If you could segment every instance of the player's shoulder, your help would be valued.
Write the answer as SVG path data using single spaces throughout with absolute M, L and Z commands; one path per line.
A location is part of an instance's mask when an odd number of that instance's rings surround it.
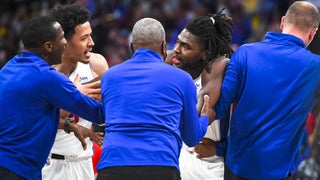
M 231 59 L 225 56 L 221 56 L 216 58 L 211 62 L 214 62 L 210 65 L 213 66 L 215 66 L 217 64 L 227 64 L 230 60 Z
M 91 52 L 91 58 L 97 60 L 102 60 L 106 61 L 105 57 L 101 54 L 97 53 Z
M 102 55 L 98 53 L 91 53 L 90 62 L 90 66 L 93 72 L 94 72 L 100 76 L 107 70 L 109 69 L 109 68 L 106 58 Z
M 91 53 L 90 60 L 90 64 L 97 65 L 95 64 L 102 65 L 108 65 L 106 58 L 102 55 L 98 53 Z

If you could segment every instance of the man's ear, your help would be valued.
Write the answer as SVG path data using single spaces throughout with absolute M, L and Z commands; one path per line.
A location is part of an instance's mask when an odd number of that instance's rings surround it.
M 134 47 L 132 46 L 134 46 L 132 42 L 131 41 L 129 45 L 130 47 L 131 53 L 134 54 Z
M 283 30 L 284 26 L 285 16 L 282 16 L 280 26 L 280 30 Z
M 309 36 L 310 39 L 310 43 L 314 38 L 314 37 L 318 30 L 318 28 L 313 28 L 311 31 L 310 36 L 309 34 L 310 38 Z
M 43 48 L 47 51 L 45 52 L 51 53 L 53 48 L 52 45 L 53 44 L 49 41 L 45 42 L 43 46 L 45 47 Z
M 161 45 L 161 51 L 163 56 L 163 60 L 165 60 L 167 56 L 167 48 L 166 41 L 163 41 Z
M 204 61 L 205 60 L 209 53 L 209 51 L 207 50 L 203 50 L 201 54 L 201 60 Z

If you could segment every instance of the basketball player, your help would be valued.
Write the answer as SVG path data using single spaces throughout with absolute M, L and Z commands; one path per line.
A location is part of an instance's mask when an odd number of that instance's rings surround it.
M 82 93 L 87 94 L 97 100 L 101 100 L 100 89 L 100 80 L 83 86 L 78 85 L 87 82 L 101 76 L 108 68 L 107 60 L 102 55 L 91 52 L 94 43 L 91 36 L 92 32 L 89 20 L 89 12 L 84 8 L 77 4 L 68 4 L 70 5 L 59 6 L 51 12 L 51 16 L 55 17 L 57 21 L 61 23 L 61 25 L 64 30 L 67 41 L 67 48 L 63 56 L 62 63 L 55 66 L 56 69 L 64 74 L 77 85 Z M 94 180 L 94 175 L 93 166 L 91 158 L 93 154 L 93 140 L 100 144 L 101 144 L 103 138 L 101 133 L 94 133 L 90 126 L 93 124 L 86 120 L 70 114 L 65 113 L 61 113 L 61 120 L 60 124 L 66 124 L 60 127 L 67 127 L 66 123 L 76 134 L 70 133 L 70 129 L 59 129 L 47 163 L 42 171 L 42 178 L 45 180 L 63 179 L 86 180 Z
M 212 15 L 198 17 L 188 23 L 181 33 L 179 34 L 173 51 L 170 52 L 166 62 L 187 71 L 193 77 L 198 93 L 198 112 L 203 102 L 203 95 L 207 93 L 210 97 L 210 104 L 213 108 L 220 95 L 221 85 L 226 67 L 228 63 L 229 59 L 233 52 L 229 45 L 231 41 L 231 34 L 233 26 L 230 18 L 220 12 Z M 223 179 L 224 171 L 224 156 L 228 127 L 226 123 L 220 123 L 220 120 L 215 120 L 208 128 L 204 139 L 196 147 L 189 147 L 184 144 L 179 159 L 182 180 L 188 180 L 199 179 L 203 180 L 212 179 Z

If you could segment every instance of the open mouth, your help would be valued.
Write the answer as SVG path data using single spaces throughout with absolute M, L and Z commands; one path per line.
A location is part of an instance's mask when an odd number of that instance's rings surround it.
M 176 57 L 172 59 L 172 63 L 175 65 L 180 65 L 181 63 L 181 61 L 177 58 Z
M 88 59 L 89 57 L 90 59 L 91 53 L 90 51 L 86 51 L 85 54 L 85 55 Z

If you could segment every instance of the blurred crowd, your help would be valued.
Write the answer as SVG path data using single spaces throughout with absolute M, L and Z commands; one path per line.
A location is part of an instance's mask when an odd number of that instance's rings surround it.
M 72 0 L 0 0 L 0 68 L 20 50 L 21 46 L 19 34 L 22 24 L 34 16 L 44 15 L 52 8 L 60 4 L 72 3 L 77 1 L 91 11 L 91 23 L 93 31 L 93 37 L 95 44 L 93 51 L 100 53 L 105 56 L 110 66 L 117 64 L 127 59 L 131 54 L 128 48 L 128 41 L 130 38 L 130 30 L 135 22 L 143 17 L 152 17 L 157 19 L 162 22 L 166 30 L 167 36 L 168 49 L 172 49 L 179 33 L 188 21 L 195 16 L 205 15 L 219 11 L 223 11 L 233 18 L 234 28 L 232 42 L 233 50 L 244 43 L 262 40 L 266 31 L 280 31 L 279 26 L 281 17 L 294 0 Z M 318 1 L 313 2 L 320 5 Z

